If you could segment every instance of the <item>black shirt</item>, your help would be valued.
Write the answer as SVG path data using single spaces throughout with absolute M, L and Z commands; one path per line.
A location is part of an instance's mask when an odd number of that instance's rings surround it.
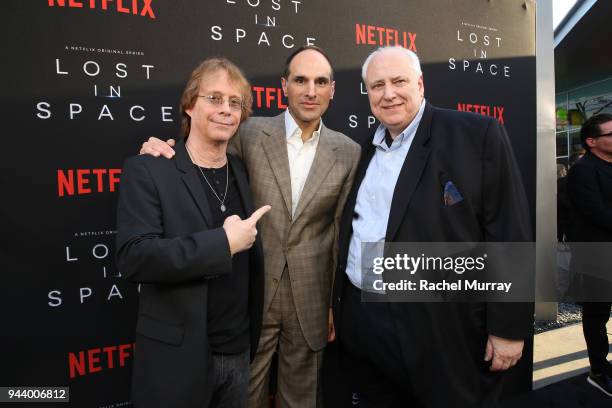
M 249 348 L 250 344 L 248 303 L 249 287 L 249 251 L 244 251 L 233 255 L 232 260 L 232 270 L 231 274 L 209 280 L 208 285 L 207 319 L 209 343 L 213 352 L 217 353 L 230 354 L 244 352 Z M 200 168 L 208 181 L 201 177 L 203 187 L 206 193 L 214 222 L 213 228 L 221 228 L 226 217 L 237 214 L 241 219 L 245 218 L 245 211 L 231 166 L 228 173 L 226 165 L 218 169 Z M 226 187 L 226 174 L 229 174 L 229 181 L 227 185 L 227 196 L 224 201 L 226 211 L 222 212 L 220 208 L 221 204 L 219 199 L 223 200 Z M 215 189 L 218 199 L 211 189 L 211 185 Z

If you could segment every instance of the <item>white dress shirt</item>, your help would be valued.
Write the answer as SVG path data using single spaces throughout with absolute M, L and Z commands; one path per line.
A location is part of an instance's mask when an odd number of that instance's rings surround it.
M 320 120 L 318 129 L 314 131 L 310 139 L 304 142 L 302 140 L 302 132 L 287 108 L 285 112 L 285 126 L 287 142 L 287 147 L 289 164 L 291 181 L 291 187 L 292 217 L 294 216 L 302 192 L 316 153 L 322 124 L 322 120 Z

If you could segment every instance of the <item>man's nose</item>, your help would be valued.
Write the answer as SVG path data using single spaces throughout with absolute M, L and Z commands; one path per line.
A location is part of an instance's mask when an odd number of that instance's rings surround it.
M 306 95 L 310 97 L 315 97 L 316 95 L 315 89 L 316 89 L 314 81 L 311 81 L 307 83 L 306 88 Z
M 230 103 L 229 99 L 224 99 L 220 106 L 219 107 L 219 113 L 225 115 L 230 115 L 232 111 L 232 108 L 230 107 Z
M 383 97 L 386 99 L 390 100 L 394 98 L 396 95 L 396 93 L 394 87 L 393 88 L 392 84 L 385 84 L 384 89 Z

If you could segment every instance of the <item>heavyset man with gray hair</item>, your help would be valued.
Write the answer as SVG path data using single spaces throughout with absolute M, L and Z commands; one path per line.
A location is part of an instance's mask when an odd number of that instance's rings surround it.
M 527 203 L 519 172 L 505 131 L 498 121 L 473 114 L 436 108 L 425 102 L 423 78 L 417 56 L 410 51 L 399 47 L 383 47 L 373 52 L 365 61 L 362 72 L 372 112 L 381 123 L 374 134 L 373 141 L 362 144 L 362 156 L 340 225 L 339 248 L 333 303 L 336 332 L 353 375 L 361 407 L 380 407 L 417 406 L 436 407 L 485 405 L 496 402 L 503 393 L 503 372 L 516 364 L 521 357 L 525 339 L 531 335 L 532 321 L 531 306 L 525 304 L 468 302 L 410 303 L 392 303 L 383 298 L 376 302 L 363 302 L 362 292 L 370 288 L 362 278 L 361 259 L 361 244 L 367 242 L 524 242 L 532 240 Z M 368 294 L 369 298 L 383 295 Z

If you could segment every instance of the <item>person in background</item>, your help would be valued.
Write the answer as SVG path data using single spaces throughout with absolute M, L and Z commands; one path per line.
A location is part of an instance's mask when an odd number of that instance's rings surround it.
M 572 258 L 570 266 L 573 275 L 580 278 L 580 297 L 582 308 L 583 333 L 586 341 L 591 370 L 587 378 L 587 382 L 608 396 L 612 398 L 612 370 L 607 358 L 609 347 L 606 324 L 609 320 L 612 302 L 612 267 L 607 256 L 610 252 L 609 246 L 612 241 L 612 114 L 605 113 L 593 116 L 584 122 L 581 129 L 581 141 L 586 153 L 570 168 L 567 180 L 567 190 L 572 209 L 570 236 L 571 242 L 578 244 L 572 246 Z M 586 249 L 581 242 L 603 243 L 607 244 L 593 244 L 595 251 Z

